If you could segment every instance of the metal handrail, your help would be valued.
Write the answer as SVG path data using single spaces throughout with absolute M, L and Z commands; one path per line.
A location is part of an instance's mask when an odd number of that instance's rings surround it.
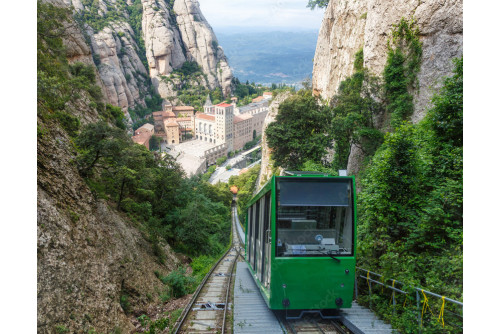
M 355 275 L 368 281 L 369 286 L 370 296 L 371 296 L 371 288 L 370 283 L 374 283 L 382 286 L 392 290 L 393 316 L 394 316 L 396 302 L 395 295 L 395 291 L 403 294 L 408 295 L 408 292 L 402 290 L 386 284 L 382 282 L 369 278 L 369 275 L 372 275 L 383 278 L 383 275 L 358 267 L 356 267 L 357 270 L 366 272 L 367 276 Z M 432 292 L 415 286 L 409 286 L 413 289 L 415 289 L 416 295 L 417 311 L 417 316 L 419 324 L 419 333 L 421 333 L 422 323 L 422 317 L 418 316 L 420 304 L 420 292 L 426 294 L 442 299 L 454 304 L 461 306 L 463 311 L 463 303 Z M 405 285 L 403 282 L 393 279 L 386 279 L 383 281 L 392 281 L 393 283 L 397 283 L 404 286 Z M 355 280 L 355 294 L 357 300 L 358 294 L 357 280 Z M 449 312 L 456 316 L 463 318 L 461 315 Z M 453 327 L 461 328 L 459 325 L 458 327 L 454 324 L 450 323 Z M 371 298 L 370 299 L 370 309 L 371 307 Z
M 411 286 L 411 289 L 412 288 L 418 291 L 422 291 L 425 293 L 438 298 L 443 298 L 443 296 L 446 301 L 462 306 L 463 308 L 463 303 L 449 298 L 418 287 Z M 380 277 L 382 277 L 382 275 L 367 270 L 362 268 L 356 267 L 356 269 L 366 272 L 370 272 L 370 275 L 374 275 Z M 398 291 L 394 288 L 392 286 L 388 286 L 381 282 L 376 281 L 371 279 L 368 279 L 376 283 L 386 286 L 385 287 Z M 404 283 L 400 281 L 393 279 L 388 279 L 388 280 L 396 282 L 402 285 L 404 285 Z M 365 279 L 367 279 L 367 277 L 362 276 L 358 276 Z M 405 294 L 407 293 L 405 292 L 401 292 Z M 398 290 L 401 291 L 403 290 Z

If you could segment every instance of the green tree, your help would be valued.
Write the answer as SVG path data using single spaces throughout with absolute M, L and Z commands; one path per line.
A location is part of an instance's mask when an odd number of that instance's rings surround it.
M 330 146 L 332 135 L 329 133 L 331 125 L 332 116 L 327 107 L 320 106 L 317 99 L 306 90 L 302 90 L 284 101 L 279 107 L 275 122 L 271 123 L 266 130 L 266 134 L 269 146 L 272 150 L 272 157 L 276 164 L 287 169 L 298 170 L 305 161 L 309 160 L 320 161 L 326 152 L 326 148 Z
M 315 9 L 316 7 L 320 8 L 324 8 L 328 6 L 329 0 L 308 0 L 308 1 L 307 7 L 312 9 L 311 10 Z
M 151 151 L 155 151 L 159 149 L 160 147 L 160 139 L 156 136 L 153 135 L 150 139 L 149 144 L 150 149 Z
M 102 121 L 101 122 L 89 124 L 76 139 L 75 143 L 80 152 L 77 158 L 78 166 L 80 173 L 85 177 L 90 175 L 95 167 L 103 166 L 114 165 L 120 156 L 122 151 L 126 147 L 127 142 L 131 143 L 131 141 L 123 130 L 111 127 L 106 123 Z

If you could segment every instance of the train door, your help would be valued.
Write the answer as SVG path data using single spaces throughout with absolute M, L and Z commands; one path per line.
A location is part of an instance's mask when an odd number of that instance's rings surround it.
M 265 287 L 269 287 L 270 277 L 270 265 L 271 243 L 271 231 L 270 227 L 271 213 L 271 197 L 270 192 L 264 197 L 264 203 L 263 234 L 263 243 L 262 252 L 263 250 L 262 268 L 261 281 Z
M 254 207 L 255 211 L 254 212 L 254 246 L 253 244 L 254 250 L 254 261 L 252 266 L 255 272 L 257 272 L 259 267 L 258 265 L 259 263 L 261 252 L 260 243 L 261 245 L 260 240 L 261 220 L 260 207 L 261 209 L 260 200 L 259 200 L 255 203 Z

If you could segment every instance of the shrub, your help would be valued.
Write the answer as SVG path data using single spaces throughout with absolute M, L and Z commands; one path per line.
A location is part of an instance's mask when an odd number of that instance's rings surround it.
M 219 166 L 225 162 L 226 160 L 227 162 L 227 157 L 225 156 L 221 156 L 223 157 L 218 158 L 216 161 L 217 166 Z
M 192 287 L 194 280 L 193 278 L 185 275 L 185 269 L 181 267 L 180 269 L 175 270 L 168 275 L 162 278 L 162 282 L 169 285 L 171 289 L 172 295 L 177 298 L 179 298 L 187 294 Z
M 119 302 L 124 312 L 127 314 L 130 312 L 130 306 L 129 297 L 126 293 L 122 293 L 122 294 L 120 297 L 120 298 Z
M 76 136 L 80 127 L 80 122 L 78 118 L 71 115 L 66 112 L 62 111 L 57 111 L 53 114 L 53 118 L 55 118 L 59 123 L 63 129 L 67 132 L 69 136 L 74 137 Z

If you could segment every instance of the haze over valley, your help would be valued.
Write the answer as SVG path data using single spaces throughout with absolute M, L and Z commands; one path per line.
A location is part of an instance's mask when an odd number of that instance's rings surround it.
M 228 29 L 223 29 L 221 32 L 216 32 L 219 42 L 229 60 L 234 75 L 242 82 L 254 82 L 258 84 L 269 85 L 273 83 L 299 84 L 306 78 L 311 77 L 313 66 L 313 61 L 317 38 L 317 31 L 312 30 L 300 31 L 271 31 L 265 32 L 251 29 L 232 32 Z

